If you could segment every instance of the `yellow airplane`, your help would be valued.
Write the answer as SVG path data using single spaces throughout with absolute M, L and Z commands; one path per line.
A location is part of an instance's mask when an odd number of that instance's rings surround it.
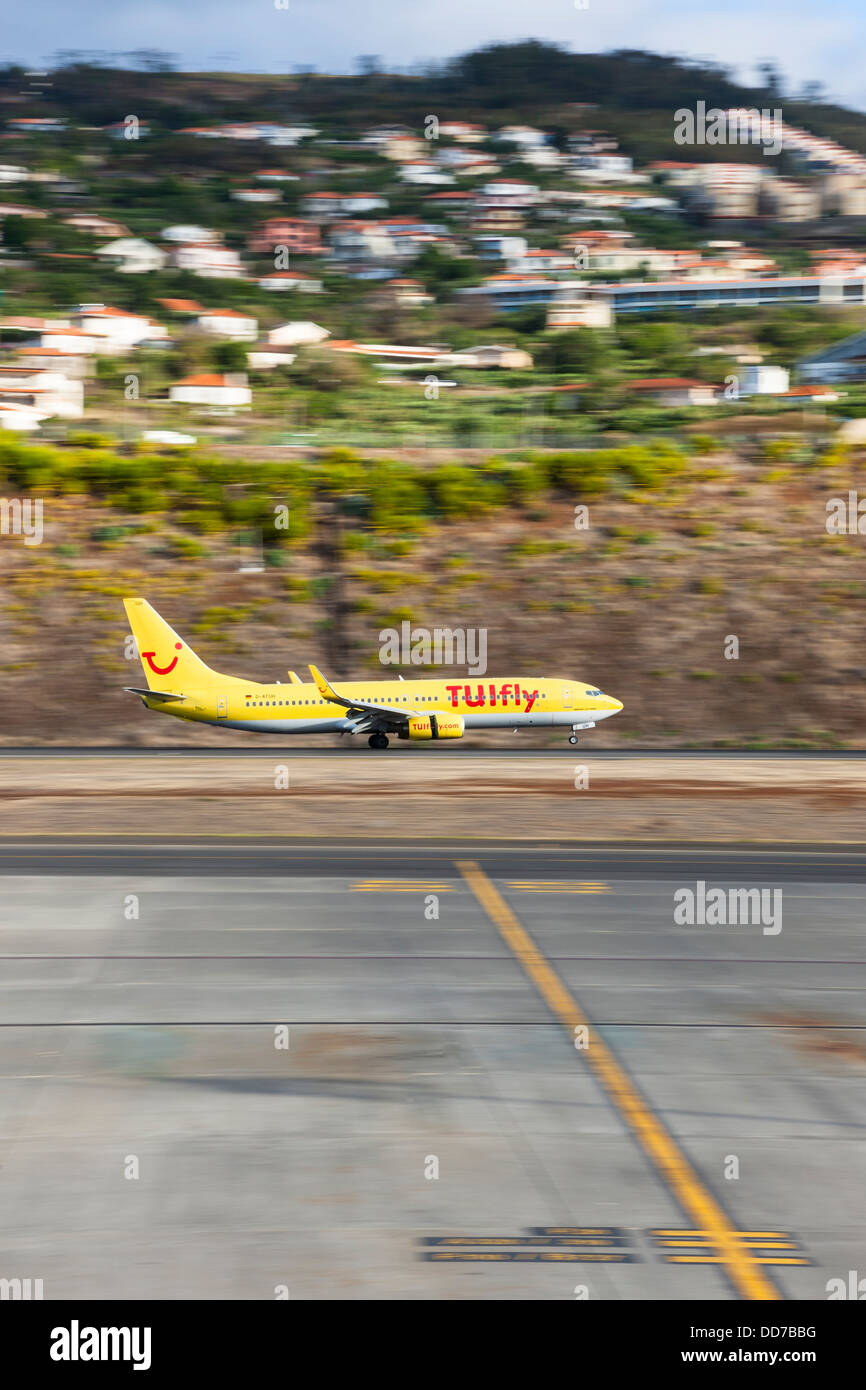
M 217 672 L 206 666 L 145 599 L 132 597 L 123 601 L 147 681 L 147 688 L 125 687 L 140 697 L 145 707 L 191 721 L 256 732 L 287 734 L 368 734 L 370 748 L 387 749 L 390 733 L 403 740 L 457 739 L 470 729 L 571 726 L 570 743 L 577 744 L 576 730 L 588 729 L 622 709 L 622 702 L 574 680 L 513 677 L 506 679 L 360 680 L 340 684 L 339 691 L 311 664 L 312 683 L 303 683 L 294 671 L 289 671 L 290 684 L 263 684 Z

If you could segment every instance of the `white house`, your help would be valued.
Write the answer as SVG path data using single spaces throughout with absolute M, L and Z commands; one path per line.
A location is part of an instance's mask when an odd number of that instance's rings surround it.
M 281 198 L 280 190 L 272 188 L 245 187 L 233 190 L 231 196 L 233 200 L 245 203 L 262 204 L 279 202 Z
M 192 244 L 209 242 L 216 243 L 221 240 L 221 234 L 211 229 L 192 224 L 175 224 L 161 230 L 161 240 L 179 244 L 188 243 Z
M 459 121 L 446 121 L 439 124 L 439 134 L 441 138 L 454 140 L 459 143 L 468 144 L 483 143 L 488 137 L 488 130 L 481 124 Z
M 513 125 L 500 128 L 496 133 L 495 138 L 499 141 L 526 148 L 538 148 L 548 143 L 550 138 L 545 131 L 534 127 Z
M 388 281 L 388 286 L 400 306 L 408 308 L 424 307 L 434 302 L 434 296 L 428 293 L 421 281 L 411 278 L 396 278 Z
M 104 348 L 104 340 L 96 335 L 87 333 L 70 325 L 54 324 L 48 323 L 39 335 L 38 344 L 27 344 L 41 350 L 87 357 L 95 354 Z
M 306 195 L 300 200 L 300 211 L 306 216 L 325 219 L 341 216 L 350 216 L 388 207 L 388 199 L 373 194 L 357 193 L 314 192 Z
M 716 389 L 713 385 L 695 380 L 679 378 L 654 378 L 650 379 L 635 380 L 625 383 L 627 389 L 635 394 L 641 400 L 648 399 L 659 405 L 670 407 L 711 405 L 717 403 Z
M 166 337 L 165 330 L 144 315 L 122 310 L 102 304 L 82 304 L 71 316 L 72 325 L 97 341 L 97 350 L 108 351 L 121 351 L 138 345 L 146 340 Z M 64 346 L 59 340 L 49 345 Z
M 13 364 L 0 367 L 0 401 L 41 412 L 44 417 L 53 416 L 68 418 L 80 418 L 84 413 L 84 389 L 82 380 L 68 378 L 61 372 L 47 368 Z
M 28 432 L 39 430 L 42 420 L 48 417 L 48 413 L 43 410 L 0 400 L 0 429 Z
M 265 343 L 258 343 L 247 351 L 247 363 L 250 368 L 256 370 L 270 370 L 277 367 L 289 365 L 295 360 L 296 354 L 278 346 Z
M 455 366 L 461 365 L 469 367 L 518 369 L 531 369 L 533 365 L 533 358 L 527 351 L 510 345 L 486 345 L 475 347 L 452 354 L 449 360 Z
M 245 274 L 239 251 L 211 243 L 181 245 L 171 252 L 171 262 L 175 267 L 206 278 L 240 279 Z
M 253 317 L 235 310 L 210 310 L 198 315 L 196 322 L 203 332 L 239 341 L 256 341 L 258 337 L 258 321 Z
M 299 176 L 282 169 L 264 169 L 256 172 L 255 177 L 262 182 L 275 183 L 282 183 L 294 181 L 299 181 Z
M 96 214 L 84 213 L 78 213 L 62 219 L 63 223 L 95 236 L 100 236 L 120 238 L 129 236 L 129 231 L 123 224 Z
M 739 380 L 738 389 L 741 396 L 758 394 L 781 395 L 788 393 L 790 382 L 790 373 L 782 367 L 769 364 L 753 364 L 744 366 L 738 371 Z
M 166 254 L 142 238 L 121 238 L 107 243 L 99 250 L 98 255 L 108 260 L 117 271 L 124 273 L 144 273 L 161 270 L 167 259 Z
M 17 360 L 23 365 L 34 367 L 43 367 L 63 373 L 66 377 L 74 379 L 84 379 L 91 370 L 88 358 L 91 354 L 84 353 L 79 348 L 74 351 L 58 347 L 28 346 L 17 349 Z
M 283 346 L 291 346 L 305 344 L 318 344 L 331 336 L 329 331 L 310 321 L 290 321 L 271 330 L 267 334 L 267 342 L 272 345 Z
M 610 303 L 601 297 L 593 298 L 575 293 L 572 297 L 554 300 L 547 308 L 546 326 L 547 330 L 568 329 L 577 327 L 608 328 L 613 324 L 613 311 Z
M 273 271 L 259 279 L 257 283 L 259 288 L 270 291 L 295 291 L 309 293 L 320 293 L 323 288 L 323 282 L 315 277 L 297 272 L 285 271 Z
M 247 377 L 245 373 L 228 373 L 224 374 L 199 374 L 182 379 L 169 388 L 169 400 L 176 402 L 197 405 L 208 405 L 228 407 L 249 406 L 252 400 L 252 394 L 247 384 Z

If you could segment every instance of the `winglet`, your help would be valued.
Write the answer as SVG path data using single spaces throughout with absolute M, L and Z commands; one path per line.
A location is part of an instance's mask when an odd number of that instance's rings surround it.
M 314 665 L 310 664 L 309 669 L 320 695 L 325 699 L 335 701 L 338 703 L 346 703 L 336 693 L 319 669 Z
M 298 675 L 294 670 L 289 670 L 288 673 L 290 681 L 293 685 L 299 685 L 303 684 Z

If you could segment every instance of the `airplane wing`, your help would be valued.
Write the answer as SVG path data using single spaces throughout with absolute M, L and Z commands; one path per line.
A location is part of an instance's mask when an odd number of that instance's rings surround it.
M 133 693 L 142 697 L 148 697 L 166 702 L 173 701 L 183 701 L 187 698 L 181 694 L 160 692 L 147 688 L 143 688 L 125 687 L 124 690 L 128 693 Z
M 310 664 L 309 669 L 321 696 L 325 699 L 338 704 L 363 717 L 358 723 L 356 731 L 363 732 L 374 723 L 383 720 L 394 726 L 400 726 L 411 716 L 420 715 L 421 711 L 409 708 L 400 709 L 340 696 L 315 665 Z

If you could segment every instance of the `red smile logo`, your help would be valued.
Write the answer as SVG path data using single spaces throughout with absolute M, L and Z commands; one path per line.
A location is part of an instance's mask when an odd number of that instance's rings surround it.
M 165 667 L 158 666 L 154 660 L 155 652 L 142 652 L 142 658 L 146 660 L 151 670 L 156 674 L 163 675 L 170 673 L 175 667 L 178 660 L 177 656 L 173 657 L 169 665 Z M 179 652 L 182 648 L 182 643 L 178 642 L 174 645 Z

